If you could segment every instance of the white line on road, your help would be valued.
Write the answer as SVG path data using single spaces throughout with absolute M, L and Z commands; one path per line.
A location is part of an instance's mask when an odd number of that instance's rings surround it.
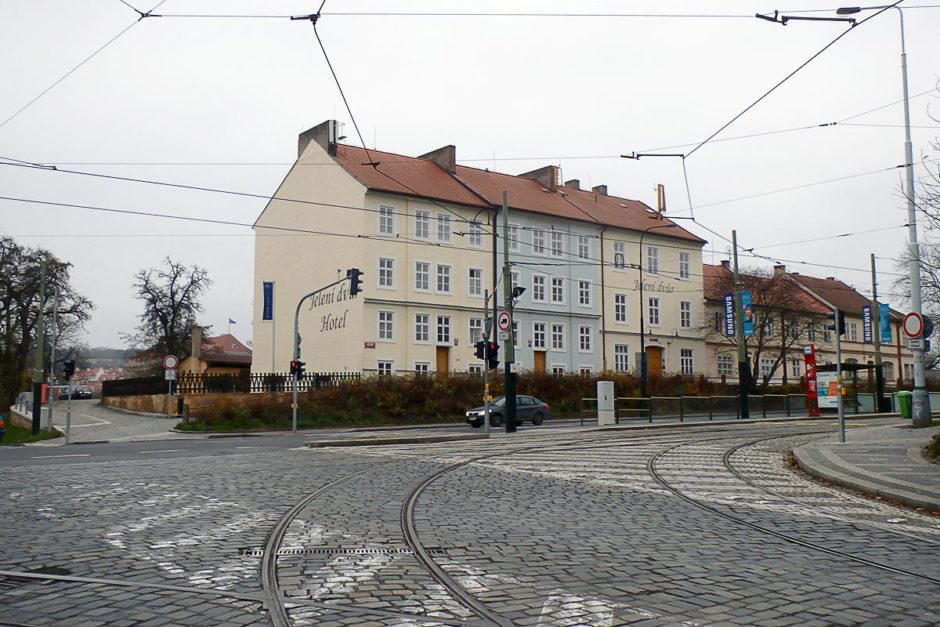
M 235 448 L 238 449 L 251 449 L 266 448 L 270 448 L 273 446 L 269 445 L 265 445 L 267 446 L 239 446 Z
M 99 421 L 102 424 L 111 424 L 110 421 L 94 416 L 87 414 L 81 413 L 83 414 L 79 414 L 80 417 L 90 418 L 91 419 Z
M 186 449 L 166 449 L 164 450 L 150 450 L 140 451 L 141 454 L 154 454 L 161 453 L 182 452 Z
M 34 456 L 31 458 L 34 459 L 60 458 L 79 457 L 89 457 L 91 454 L 63 454 L 61 455 Z

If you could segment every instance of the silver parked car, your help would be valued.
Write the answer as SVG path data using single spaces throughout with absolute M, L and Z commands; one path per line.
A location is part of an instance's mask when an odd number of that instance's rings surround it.
M 540 425 L 546 419 L 550 417 L 550 405 L 534 397 L 525 395 L 516 395 L 516 423 L 520 424 L 526 421 L 531 421 L 533 425 Z M 497 396 L 490 405 L 491 426 L 499 427 L 503 424 L 505 409 L 505 396 Z M 484 423 L 484 405 L 466 411 L 466 422 L 475 428 L 481 427 Z

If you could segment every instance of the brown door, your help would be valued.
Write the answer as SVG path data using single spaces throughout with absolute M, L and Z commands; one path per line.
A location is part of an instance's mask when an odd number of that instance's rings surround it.
M 534 351 L 534 363 L 533 367 L 535 373 L 545 373 L 546 365 L 546 353 L 543 351 Z
M 445 373 L 449 372 L 449 347 L 443 346 L 438 346 L 436 349 L 436 372 L 441 373 Z
M 662 351 L 662 347 L 656 346 L 646 346 L 647 356 L 647 360 L 648 376 L 661 376 L 663 368 Z

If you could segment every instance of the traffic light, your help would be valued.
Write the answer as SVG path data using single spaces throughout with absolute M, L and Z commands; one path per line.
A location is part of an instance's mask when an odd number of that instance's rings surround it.
M 297 379 L 302 380 L 305 375 L 305 362 L 298 360 L 297 359 L 296 364 Z
M 479 359 L 485 359 L 485 342 L 481 340 L 475 343 L 475 357 Z
M 357 268 L 351 268 L 347 270 L 347 277 L 350 281 L 350 296 L 354 296 L 362 291 L 362 272 Z
M 838 336 L 845 335 L 846 331 L 845 316 L 845 312 L 841 310 L 837 309 L 827 315 L 831 322 L 827 326 L 828 329 L 837 331 Z M 835 322 L 838 317 L 838 323 Z
M 75 360 L 66 360 L 63 365 L 64 369 L 64 379 L 69 382 L 75 372 Z
M 295 360 L 291 360 L 290 363 L 290 374 L 292 375 L 296 375 L 297 371 L 297 363 L 299 363 Z
M 488 365 L 489 369 L 494 369 L 498 367 L 499 363 L 498 355 L 499 345 L 493 342 L 490 342 L 488 348 Z

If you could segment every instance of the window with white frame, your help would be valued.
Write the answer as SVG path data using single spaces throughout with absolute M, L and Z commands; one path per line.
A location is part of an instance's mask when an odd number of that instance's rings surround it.
M 415 213 L 415 237 L 419 239 L 429 239 L 430 235 L 430 212 L 422 210 L 417 210 Z
M 395 211 L 393 207 L 384 205 L 379 205 L 379 235 L 394 235 L 394 215 Z
M 563 255 L 563 233 L 554 231 L 550 232 L 550 243 L 551 255 L 554 256 L 559 257 Z
M 519 225 L 515 224 L 509 224 L 508 239 L 509 249 L 515 251 L 519 251 Z
M 626 246 L 625 242 L 614 241 L 613 244 L 613 265 L 615 269 L 623 270 L 626 269 Z
M 552 350 L 565 350 L 565 325 L 562 323 L 554 323 L 551 325 L 552 345 Z
M 380 310 L 378 312 L 378 339 L 382 341 L 394 341 L 394 311 Z
M 812 342 L 816 341 L 817 332 L 816 323 L 810 323 L 807 328 L 807 337 L 808 341 Z
M 790 321 L 789 324 L 790 337 L 794 340 L 798 340 L 800 336 L 800 331 L 801 331 L 799 323 L 796 321 Z
M 680 351 L 680 373 L 683 375 L 692 375 L 694 371 L 693 354 L 693 349 L 683 348 Z
M 616 372 L 623 373 L 629 372 L 630 356 L 629 345 L 621 344 L 614 344 L 614 368 Z
M 533 252 L 536 254 L 545 254 L 545 234 L 544 230 L 538 229 L 533 230 Z
M 520 340 L 520 335 L 518 325 L 518 321 L 513 321 L 511 327 L 512 339 L 513 347 L 518 349 Z
M 762 357 L 760 360 L 760 368 L 761 376 L 767 377 L 771 375 L 773 368 L 774 361 L 772 358 Z
M 379 258 L 379 268 L 378 287 L 389 288 L 394 288 L 394 260 L 390 258 Z
M 589 376 L 593 374 L 593 366 L 581 365 L 579 368 L 579 374 L 583 376 Z
M 659 247 L 649 246 L 648 245 L 646 253 L 647 266 L 646 271 L 650 274 L 659 274 Z
M 451 265 L 440 264 L 436 266 L 436 279 L 437 277 L 436 288 L 437 292 L 442 293 L 451 293 Z
M 903 363 L 904 379 L 907 381 L 913 381 L 913 364 L 909 363 Z
M 689 301 L 680 301 L 680 328 L 691 328 L 692 324 L 691 322 L 692 318 L 692 303 Z
M 578 330 L 579 344 L 579 351 L 584 352 L 590 352 L 593 350 L 592 337 L 592 327 L 585 325 L 580 325 Z
M 546 345 L 546 323 L 542 322 L 534 322 L 533 327 L 532 346 L 536 349 L 545 349 Z
M 654 326 L 660 325 L 660 298 L 650 297 L 648 300 L 648 324 Z
M 802 374 L 802 360 L 798 359 L 791 359 L 791 377 L 799 378 Z
M 510 271 L 510 279 L 511 283 L 510 288 L 511 290 L 521 285 L 521 279 L 519 271 Z M 519 298 L 521 298 L 521 294 Z
M 417 291 L 429 291 L 430 262 L 415 261 L 415 282 L 414 286 Z
M 437 216 L 437 237 L 438 241 L 447 243 L 451 242 L 452 237 L 451 220 L 451 215 L 439 213 Z
M 564 303 L 564 279 L 561 277 L 552 277 L 551 284 L 552 282 L 552 297 L 551 299 L 553 303 Z
M 546 277 L 543 275 L 533 274 L 532 281 L 533 281 L 532 300 L 536 302 L 545 302 L 546 298 Z
M 483 318 L 475 318 L 471 317 L 469 320 L 469 333 L 470 343 L 475 344 L 483 339 Z
M 482 227 L 481 223 L 473 219 L 469 224 L 468 239 L 468 245 L 476 247 L 481 247 L 483 242 L 482 237 Z
M 390 360 L 377 360 L 377 371 L 379 375 L 385 376 L 392 375 L 394 362 Z
M 891 362 L 883 362 L 882 367 L 883 365 L 884 379 L 890 381 L 894 381 L 895 378 L 894 373 L 894 364 Z
M 470 268 L 468 271 L 468 291 L 471 296 L 482 296 L 483 292 L 483 270 L 478 268 Z
M 437 315 L 437 333 L 436 335 L 438 344 L 449 344 L 451 340 L 451 320 L 450 316 Z
M 590 239 L 588 236 L 580 235 L 577 238 L 577 254 L 579 259 L 590 259 Z
M 734 375 L 734 357 L 728 353 L 722 353 L 717 356 L 717 369 L 718 375 L 728 377 Z
M 579 305 L 584 306 L 591 306 L 591 283 L 588 281 L 578 281 L 579 295 Z
M 614 318 L 616 323 L 627 323 L 627 295 L 624 293 L 615 293 L 614 298 Z
M 760 325 L 764 335 L 772 338 L 775 334 L 775 321 L 774 317 L 770 316 L 762 316 L 761 319 Z
M 823 334 L 825 343 L 826 342 L 831 342 L 832 340 L 832 329 L 829 328 L 827 324 L 824 327 L 824 332 Z
M 685 280 L 690 278 L 691 258 L 691 254 L 688 252 L 679 252 L 679 278 Z
M 848 325 L 848 341 L 858 341 L 858 327 L 856 322 L 848 322 L 847 327 Z
M 421 313 L 417 313 L 415 316 L 415 342 L 429 342 L 429 321 L 430 317 L 429 314 Z
M 430 362 L 415 362 L 415 372 L 418 373 L 425 374 L 430 372 Z
M 483 374 L 483 368 L 482 364 L 468 364 L 468 372 L 475 374 Z
M 564 364 L 552 364 L 551 369 L 551 374 L 558 376 L 565 374 L 566 370 Z

